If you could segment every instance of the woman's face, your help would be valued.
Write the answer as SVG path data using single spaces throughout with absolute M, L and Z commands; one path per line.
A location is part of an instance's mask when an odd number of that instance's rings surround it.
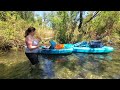
M 35 31 L 31 31 L 33 32 L 29 33 L 33 36 L 35 35 Z

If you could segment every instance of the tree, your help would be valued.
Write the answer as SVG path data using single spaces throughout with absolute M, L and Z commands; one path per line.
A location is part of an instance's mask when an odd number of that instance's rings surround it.
M 32 11 L 17 11 L 17 12 L 20 16 L 22 19 L 29 21 L 33 21 L 34 23 L 34 12 Z

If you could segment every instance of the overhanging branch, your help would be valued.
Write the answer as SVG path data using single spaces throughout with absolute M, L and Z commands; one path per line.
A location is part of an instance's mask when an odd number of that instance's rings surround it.
M 92 20 L 92 19 L 96 17 L 99 12 L 100 11 L 96 11 L 94 15 L 87 21 L 84 23 L 86 24 Z

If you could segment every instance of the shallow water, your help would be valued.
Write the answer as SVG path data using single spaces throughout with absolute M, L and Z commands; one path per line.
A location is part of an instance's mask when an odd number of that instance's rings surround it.
M 120 62 L 119 53 L 120 53 L 118 49 L 117 48 L 114 52 L 107 54 L 89 54 L 79 53 L 75 53 L 68 55 L 39 55 L 40 65 L 41 70 L 32 69 L 29 61 L 25 55 L 24 52 L 17 52 L 13 51 L 3 55 L 1 55 L 0 60 L 0 78 L 2 79 L 11 78 L 9 79 L 19 78 L 24 79 L 22 78 L 33 79 L 120 79 Z
M 112 54 L 89 54 L 77 53 L 75 54 L 76 53 L 69 55 L 56 55 L 58 56 L 52 55 L 46 55 L 48 56 L 44 55 L 39 55 L 39 59 L 41 63 L 43 62 L 45 63 L 40 65 L 42 66 L 43 64 L 43 71 L 47 74 L 45 75 L 49 78 L 68 78 L 71 79 L 76 77 L 81 74 L 86 73 L 86 75 L 83 76 L 86 76 L 88 72 L 89 73 L 92 72 L 91 74 L 92 76 L 92 73 L 96 73 L 98 74 L 103 71 L 101 70 L 100 70 L 102 66 L 100 65 L 104 62 L 111 62 L 112 64 L 112 59 L 113 59 L 111 55 Z M 84 77 L 83 77 L 79 76 L 79 78 L 86 78 Z M 90 78 L 89 75 L 88 78 Z M 63 74 L 63 77 L 62 76 Z

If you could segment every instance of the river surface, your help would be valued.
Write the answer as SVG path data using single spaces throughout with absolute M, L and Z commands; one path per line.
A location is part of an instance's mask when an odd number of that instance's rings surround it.
M 89 54 L 79 53 L 75 53 L 68 55 L 39 55 L 39 56 L 40 66 L 39 64 L 40 69 L 33 68 L 25 55 L 23 51 L 13 51 L 3 54 L 0 55 L 0 79 L 120 79 L 120 53 L 119 49 L 115 48 L 115 51 L 111 53 L 107 54 Z

